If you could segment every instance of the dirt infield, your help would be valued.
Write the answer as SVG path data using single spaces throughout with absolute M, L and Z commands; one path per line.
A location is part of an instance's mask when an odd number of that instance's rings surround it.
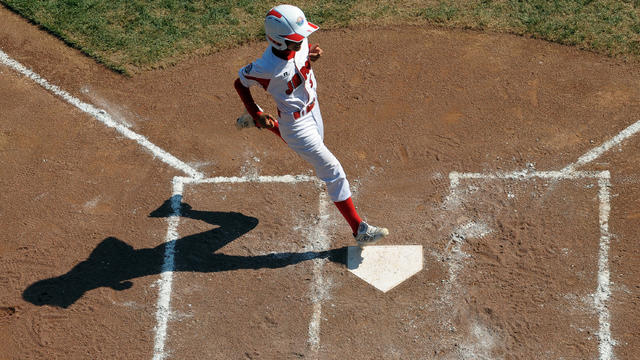
M 346 224 L 332 206 L 323 207 L 323 190 L 310 182 L 186 183 L 181 194 L 177 238 L 169 241 L 174 176 L 187 176 L 155 153 L 65 101 L 9 67 L 0 64 L 0 151 L 3 229 L 0 250 L 0 359 L 292 359 L 633 359 L 640 351 L 640 265 L 640 136 L 630 135 L 601 153 L 579 159 L 640 120 L 640 71 L 637 64 L 626 64 L 570 48 L 519 37 L 413 27 L 320 32 L 311 39 L 322 44 L 326 55 L 315 64 L 327 145 L 341 161 L 351 181 L 358 210 L 365 218 L 390 228 L 389 245 L 420 244 L 424 249 L 424 270 L 385 294 L 347 272 L 345 247 L 354 245 Z M 232 122 L 243 108 L 232 87 L 238 69 L 262 53 L 265 43 L 256 43 L 127 78 L 112 73 L 0 7 L 0 50 L 79 100 L 105 110 L 118 123 L 208 177 L 256 178 L 260 175 L 312 175 L 308 166 L 271 133 L 252 129 L 237 132 Z M 273 104 L 262 91 L 253 91 L 260 104 L 273 113 Z M 162 271 L 170 249 L 175 249 L 174 272 Z M 159 319 L 166 319 L 166 336 L 158 349 Z M 172 303 L 168 314 L 157 310 L 163 295 Z M 524 176 L 509 178 L 510 172 L 525 169 Z M 162 294 L 169 278 L 171 292 Z M 577 167 L 559 175 L 571 163 Z

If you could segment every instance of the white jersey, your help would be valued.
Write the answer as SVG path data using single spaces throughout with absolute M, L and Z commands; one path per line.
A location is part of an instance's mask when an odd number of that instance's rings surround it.
M 273 47 L 269 44 L 262 57 L 240 69 L 239 74 L 239 79 L 245 87 L 260 85 L 271 94 L 279 110 L 283 113 L 294 113 L 302 110 L 316 99 L 316 80 L 308 58 L 309 52 L 308 42 L 305 37 L 299 51 L 293 52 L 291 58 L 287 60 L 279 57 L 273 53 Z

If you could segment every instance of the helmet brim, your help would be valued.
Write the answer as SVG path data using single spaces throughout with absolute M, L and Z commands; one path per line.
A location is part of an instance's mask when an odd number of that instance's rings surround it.
M 318 26 L 310 22 L 306 22 L 306 23 L 296 30 L 298 31 L 288 35 L 282 36 L 286 39 L 295 42 L 300 42 L 310 35 L 314 32 L 320 28 Z
M 306 36 L 308 36 L 312 33 L 318 30 L 319 28 L 318 26 L 310 22 L 306 22 L 305 27 L 304 25 L 302 30 L 301 28 L 302 31 L 307 33 Z

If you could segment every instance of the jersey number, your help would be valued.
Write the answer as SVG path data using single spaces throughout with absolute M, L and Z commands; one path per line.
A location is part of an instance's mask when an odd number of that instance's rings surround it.
M 301 85 L 304 81 L 305 80 L 307 80 L 311 67 L 309 60 L 307 60 L 305 64 L 300 70 L 300 74 L 296 72 L 293 77 L 292 80 L 288 82 L 288 90 L 285 91 L 287 95 L 290 95 L 294 90 L 296 88 Z M 303 80 L 300 75 L 301 73 L 303 78 L 304 76 L 304 80 Z M 313 87 L 313 83 L 311 83 L 311 87 Z

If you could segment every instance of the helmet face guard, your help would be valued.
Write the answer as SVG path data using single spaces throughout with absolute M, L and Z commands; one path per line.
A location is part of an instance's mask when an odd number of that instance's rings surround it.
M 318 30 L 318 26 L 307 21 L 303 11 L 296 7 L 291 5 L 278 5 L 270 10 L 267 14 L 265 20 L 265 32 L 267 40 L 273 47 L 279 50 L 283 50 L 287 49 L 286 41 L 297 42 L 301 42 L 312 33 Z

